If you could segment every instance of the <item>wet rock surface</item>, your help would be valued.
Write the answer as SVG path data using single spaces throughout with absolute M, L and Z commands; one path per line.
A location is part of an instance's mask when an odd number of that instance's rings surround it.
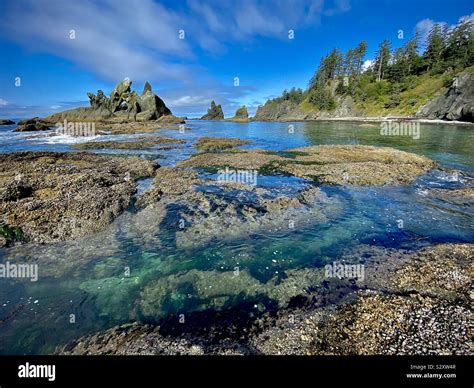
M 37 117 L 31 119 L 21 120 L 18 122 L 17 127 L 14 132 L 24 132 L 41 131 L 45 131 L 50 129 L 50 124 L 47 122 Z
M 305 354 L 309 355 L 334 354 L 340 355 L 407 354 L 471 354 L 469 324 L 471 313 L 474 246 L 465 244 L 446 244 L 422 248 L 416 251 L 407 251 L 368 247 L 343 255 L 341 261 L 350 263 L 361 262 L 361 255 L 367 256 L 363 263 L 367 269 L 365 280 L 326 278 L 323 268 L 286 271 L 284 281 L 273 279 L 263 284 L 244 272 L 241 279 L 233 273 L 191 271 L 170 279 L 186 301 L 188 291 L 195 298 L 210 298 L 222 307 L 223 296 L 232 297 L 246 295 L 250 301 L 242 304 L 239 310 L 187 313 L 185 323 L 179 321 L 179 316 L 173 314 L 155 326 L 138 323 L 125 325 L 84 337 L 57 350 L 64 354 Z M 150 296 L 142 299 L 142 307 L 153 315 L 154 306 L 166 300 L 164 284 L 153 283 L 144 295 Z M 252 294 L 268 295 L 267 309 L 252 304 Z M 192 277 L 198 286 L 193 291 L 183 287 Z M 229 282 L 235 286 L 224 290 L 218 286 Z M 455 291 L 457 296 L 453 298 L 450 290 Z M 272 306 L 271 300 L 278 302 Z
M 91 233 L 100 229 L 109 224 L 129 206 L 132 196 L 136 191 L 135 179 L 153 175 L 156 167 L 152 162 L 137 158 L 129 158 L 111 157 L 79 153 L 27 152 L 0 155 L 0 207 L 3 223 L 8 226 L 21 228 L 25 241 L 43 243 L 62 241 Z
M 205 137 L 204 137 L 202 137 L 195 143 L 195 147 L 201 151 L 208 152 L 218 151 L 226 149 L 230 149 L 238 146 L 245 145 L 250 143 L 250 141 L 238 139 L 230 138 Z
M 137 199 L 136 205 L 141 208 L 153 207 L 153 211 L 167 214 L 170 218 L 175 219 L 177 228 L 175 238 L 177 248 L 189 248 L 206 245 L 216 238 L 223 240 L 246 236 L 250 238 L 254 234 L 264 230 L 269 230 L 273 232 L 289 230 L 289 224 L 297 222 L 301 226 L 310 224 L 327 222 L 330 217 L 335 217 L 341 210 L 341 203 L 337 197 L 329 198 L 321 189 L 308 185 L 290 196 L 283 195 L 255 186 L 234 182 L 222 182 L 212 179 L 200 178 L 196 171 L 172 167 L 164 167 L 157 170 L 152 187 Z
M 382 147 L 342 145 L 331 145 L 327 146 L 320 146 L 302 147 L 280 152 L 272 152 L 260 150 L 243 150 L 232 152 L 200 154 L 180 163 L 179 167 L 220 167 L 229 166 L 239 169 L 255 169 L 261 172 L 284 173 L 328 184 L 378 185 L 410 183 L 418 176 L 426 172 L 435 166 L 434 162 L 427 158 L 390 148 Z
M 185 142 L 184 140 L 168 138 L 169 137 L 155 136 L 147 136 L 145 137 L 140 137 L 135 140 L 131 141 L 94 141 L 82 143 L 74 144 L 72 148 L 83 150 L 96 149 L 131 149 L 135 150 L 148 149 L 158 145 L 164 144 L 168 145 L 173 144 L 181 144 Z

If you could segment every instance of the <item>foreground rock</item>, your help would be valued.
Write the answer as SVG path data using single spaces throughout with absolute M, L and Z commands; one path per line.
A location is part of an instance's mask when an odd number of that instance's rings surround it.
M 135 150 L 148 149 L 158 145 L 167 144 L 165 145 L 176 144 L 181 144 L 186 142 L 180 139 L 176 139 L 165 137 L 147 136 L 145 137 L 140 137 L 133 141 L 94 141 L 76 144 L 72 145 L 72 148 L 83 150 L 96 149 L 128 149 Z
M 0 125 L 11 125 L 15 124 L 15 122 L 11 120 L 7 119 L 0 119 Z
M 0 155 L 0 202 L 1 222 L 9 228 L 19 228 L 25 241 L 44 243 L 67 240 L 92 233 L 104 227 L 110 223 L 129 206 L 132 197 L 136 191 L 136 179 L 153 175 L 156 168 L 152 162 L 136 158 L 117 158 L 81 153 L 24 152 Z
M 209 109 L 208 110 L 207 114 L 206 114 L 200 118 L 203 120 L 223 120 L 224 116 L 221 105 L 216 105 L 214 101 L 215 100 L 213 100 Z
M 145 292 L 149 297 L 141 300 L 152 315 L 158 303 L 167 301 L 171 290 L 185 290 L 186 281 L 192 281 L 203 299 L 215 300 L 215 312 L 186 313 L 186 324 L 181 324 L 175 315 L 161 320 L 159 326 L 136 323 L 122 326 L 81 338 L 59 349 L 58 353 L 69 354 L 188 354 L 351 355 L 447 355 L 451 354 L 466 355 L 471 353 L 469 328 L 472 278 L 474 251 L 474 245 L 447 244 L 423 248 L 414 252 L 367 247 L 358 252 L 341 257 L 341 261 L 347 263 L 360 263 L 361 254 L 367 257 L 364 264 L 367 271 L 363 280 L 326 278 L 323 268 L 286 271 L 283 282 L 273 279 L 263 284 L 245 272 L 242 277 L 216 272 L 191 271 L 159 281 L 161 286 L 153 282 Z M 278 307 L 265 310 L 252 308 L 256 294 L 269 296 L 271 300 L 279 300 Z M 221 304 L 225 296 L 246 295 L 248 303 L 234 309 L 227 309 Z M 172 282 L 166 293 L 165 281 Z
M 474 75 L 470 69 L 466 69 L 455 77 L 451 86 L 441 95 L 431 100 L 419 109 L 416 116 L 420 118 L 434 119 L 451 120 L 474 122 Z
M 228 152 L 200 154 L 180 163 L 179 167 L 206 167 L 218 168 L 226 166 L 230 166 L 236 169 L 257 170 L 262 173 L 285 173 L 327 184 L 375 185 L 398 184 L 404 184 L 412 182 L 417 176 L 426 172 L 435 166 L 434 162 L 425 157 L 390 148 L 355 145 L 324 145 L 320 146 L 303 147 L 280 152 L 272 152 L 260 150 L 243 150 Z
M 250 143 L 250 141 L 232 138 L 226 138 L 206 137 L 202 137 L 195 143 L 195 147 L 199 149 L 200 151 L 209 152 L 217 151 L 234 148 L 235 147 L 248 144 Z

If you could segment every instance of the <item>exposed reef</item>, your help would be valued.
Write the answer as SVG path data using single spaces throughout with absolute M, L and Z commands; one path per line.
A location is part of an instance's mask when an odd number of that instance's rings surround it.
M 250 141 L 232 138 L 203 137 L 202 137 L 195 143 L 195 147 L 199 149 L 200 151 L 209 152 L 217 151 L 234 148 L 235 147 L 248 144 L 250 143 Z
M 435 166 L 434 162 L 425 157 L 397 150 L 392 148 L 355 145 L 324 145 L 320 146 L 302 147 L 280 152 L 272 152 L 260 150 L 244 150 L 216 153 L 208 153 L 200 154 L 180 163 L 180 167 L 220 168 L 227 166 L 238 169 L 254 169 L 263 172 L 284 173 L 328 184 L 379 185 L 409 183 Z
M 137 158 L 111 157 L 82 153 L 24 152 L 0 155 L 0 200 L 1 222 L 11 228 L 19 228 L 25 241 L 40 243 L 61 241 L 89 234 L 99 230 L 109 224 L 128 207 L 137 187 L 135 182 L 137 178 L 153 176 L 156 166 L 152 162 Z
M 76 144 L 72 145 L 72 148 L 83 150 L 96 149 L 128 149 L 135 150 L 148 149 L 153 147 L 157 145 L 164 144 L 168 145 L 173 144 L 181 144 L 186 142 L 180 139 L 174 139 L 166 137 L 158 136 L 143 136 L 131 141 L 94 141 Z

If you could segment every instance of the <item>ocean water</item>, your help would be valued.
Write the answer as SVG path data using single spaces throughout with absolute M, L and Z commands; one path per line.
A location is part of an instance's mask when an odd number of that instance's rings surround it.
M 439 124 L 421 124 L 420 138 L 380 136 L 380 127 L 363 128 L 358 123 L 334 122 L 296 122 L 292 123 L 262 122 L 241 123 L 192 121 L 186 124 L 192 129 L 182 133 L 176 130 L 158 130 L 157 134 L 183 139 L 187 142 L 169 150 L 157 147 L 144 151 L 105 150 L 101 153 L 137 155 L 156 160 L 163 166 L 173 165 L 195 153 L 193 142 L 203 136 L 236 137 L 252 141 L 245 148 L 281 150 L 318 144 L 362 144 L 391 147 L 427 156 L 437 161 L 440 167 L 420 177 L 408 186 L 365 187 L 321 186 L 331 205 L 323 206 L 324 219 L 313 219 L 309 214 L 294 228 L 265 228 L 244 234 L 218 229 L 214 238 L 196 246 L 178 245 L 176 220 L 171 210 L 166 218 L 150 210 L 137 211 L 131 208 L 101 233 L 71 242 L 43 245 L 20 245 L 0 250 L 0 261 L 30 262 L 39 264 L 39 281 L 0 279 L 0 354 L 40 354 L 53 352 L 56 346 L 66 343 L 83 335 L 131 321 L 157 322 L 174 314 L 185 314 L 195 311 L 230 308 L 249 303 L 264 309 L 267 304 L 279 301 L 272 289 L 278 286 L 292 270 L 320 267 L 338 259 L 342 253 L 365 246 L 413 249 L 429 244 L 448 242 L 474 243 L 473 208 L 427 195 L 430 188 L 461 188 L 474 186 L 474 132 L 470 127 Z M 0 152 L 44 150 L 72 152 L 71 145 L 77 142 L 92 140 L 53 136 L 49 133 L 13 133 L 14 126 L 0 127 Z M 258 186 L 277 194 L 290 194 L 309 184 L 301 179 L 278 176 L 258 176 Z M 124 140 L 144 135 L 107 136 L 107 140 Z M 138 185 L 141 192 L 149 186 L 151 180 L 144 180 Z M 236 268 L 244 275 L 234 279 L 229 276 Z M 453 179 L 453 170 L 457 170 L 459 179 Z M 216 190 L 216 186 L 200 188 L 204 190 Z M 248 292 L 253 286 L 258 292 Z M 403 219 L 403 228 L 397 227 Z M 128 267 L 130 276 L 124 274 Z

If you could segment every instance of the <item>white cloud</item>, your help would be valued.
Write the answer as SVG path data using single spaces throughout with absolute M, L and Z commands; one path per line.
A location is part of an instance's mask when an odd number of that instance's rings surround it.
M 136 83 L 151 81 L 153 85 L 158 85 L 160 93 L 172 87 L 179 91 L 179 96 L 174 92 L 169 105 L 179 107 L 208 105 L 211 92 L 223 97 L 223 104 L 232 105 L 232 100 L 247 93 L 242 89 L 227 90 L 223 85 L 212 84 L 212 76 L 196 61 L 199 49 L 214 55 L 224 52 L 228 43 L 244 41 L 250 45 L 254 38 L 261 36 L 287 40 L 289 29 L 301 29 L 319 23 L 321 16 L 349 11 L 349 0 L 295 0 L 291 1 L 243 0 L 208 0 L 205 4 L 197 0 L 190 0 L 173 8 L 158 3 L 152 0 L 83 0 L 79 1 L 61 0 L 3 0 L 0 32 L 4 38 L 35 52 L 47 53 L 67 59 L 76 65 L 98 76 L 100 80 L 115 81 L 128 77 Z M 204 79 L 212 85 L 198 88 L 196 84 Z M 184 30 L 185 39 L 179 39 L 179 30 Z M 70 39 L 70 30 L 74 30 L 75 39 Z
M 372 67 L 375 61 L 373 60 L 367 59 L 369 60 L 365 60 L 362 66 L 363 71 L 365 71 Z
M 195 60 L 194 46 L 210 52 L 219 52 L 225 49 L 225 42 L 247 39 L 257 36 L 267 36 L 287 39 L 287 29 L 303 28 L 317 21 L 323 12 L 324 0 L 295 0 L 291 2 L 256 0 L 244 0 L 237 2 L 230 0 L 210 0 L 205 4 L 197 0 L 189 0 L 186 6 L 170 9 L 152 0 L 82 0 L 78 2 L 66 0 L 53 0 L 42 2 L 35 0 L 10 0 L 5 3 L 0 30 L 7 39 L 17 42 L 33 50 L 50 53 L 70 60 L 108 80 L 117 80 L 127 76 L 137 81 L 152 80 L 189 79 L 195 69 L 191 67 Z M 349 9 L 348 0 L 335 0 L 326 6 L 344 13 Z M 184 30 L 185 39 L 179 39 L 179 30 Z M 69 32 L 74 29 L 75 39 L 70 39 Z
M 3 99 L 0 98 L 0 106 L 7 106 L 9 104 L 7 100 Z

